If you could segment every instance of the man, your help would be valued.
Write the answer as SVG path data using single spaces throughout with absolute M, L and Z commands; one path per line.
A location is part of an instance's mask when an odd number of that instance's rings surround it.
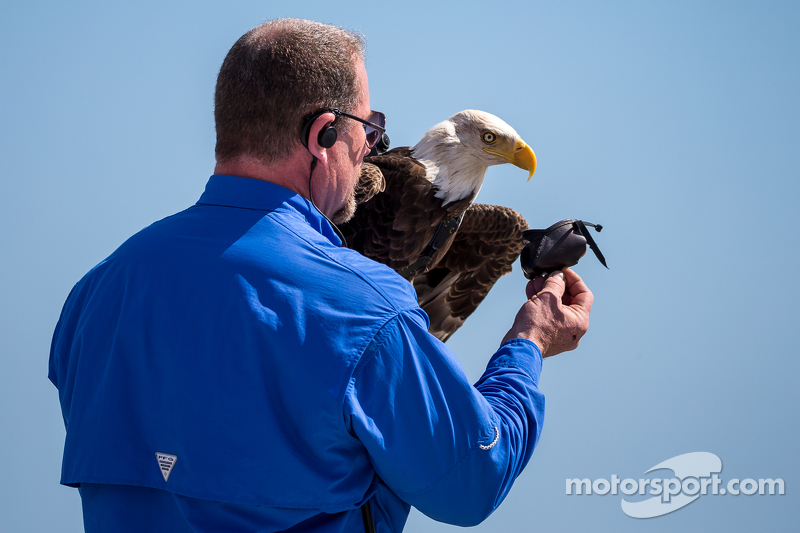
M 343 247 L 327 217 L 339 223 L 353 214 L 353 190 L 362 160 L 376 140 L 381 115 L 371 113 L 361 39 L 341 29 L 307 21 L 290 19 L 271 21 L 248 32 L 232 47 L 221 68 L 216 89 L 217 167 L 197 205 L 139 231 L 84 277 L 71 291 L 53 337 L 49 376 L 58 389 L 67 432 L 61 483 L 80 488 L 86 531 L 332 531 L 402 531 L 411 504 L 436 520 L 463 525 L 479 523 L 498 506 L 531 456 L 541 430 L 545 400 L 537 387 L 542 357 L 574 349 L 587 328 L 593 295 L 571 270 L 528 286 L 528 298 L 476 386 L 470 385 L 450 349 L 427 333 L 427 320 L 409 283 L 391 270 Z

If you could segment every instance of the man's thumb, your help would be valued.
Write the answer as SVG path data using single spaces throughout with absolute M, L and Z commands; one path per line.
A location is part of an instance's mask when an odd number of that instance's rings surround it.
M 561 270 L 550 273 L 545 280 L 544 286 L 542 290 L 548 290 L 548 289 L 560 297 L 564 295 L 566 288 L 565 275 Z

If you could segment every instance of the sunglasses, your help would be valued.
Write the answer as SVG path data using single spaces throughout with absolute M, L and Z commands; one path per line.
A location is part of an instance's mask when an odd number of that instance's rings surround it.
M 373 111 L 368 120 L 365 120 L 353 115 L 341 111 L 336 109 L 329 110 L 337 116 L 343 116 L 357 121 L 363 124 L 365 131 L 367 144 L 370 149 L 374 147 L 382 135 L 386 131 L 385 126 L 386 120 L 385 115 L 381 112 Z

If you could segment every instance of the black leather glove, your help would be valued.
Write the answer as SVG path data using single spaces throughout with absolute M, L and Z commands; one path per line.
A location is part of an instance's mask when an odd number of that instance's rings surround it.
M 522 233 L 524 246 L 520 256 L 521 266 L 526 278 L 531 279 L 539 275 L 546 275 L 554 271 L 577 264 L 580 258 L 585 254 L 587 243 L 594 252 L 601 264 L 607 268 L 606 261 L 589 232 L 586 226 L 594 227 L 598 232 L 602 231 L 602 226 L 574 219 L 566 219 L 552 225 L 548 228 L 543 230 L 528 230 Z

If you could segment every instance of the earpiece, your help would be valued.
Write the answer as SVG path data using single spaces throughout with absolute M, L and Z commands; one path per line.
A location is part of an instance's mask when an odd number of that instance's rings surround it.
M 333 125 L 323 127 L 320 131 L 317 140 L 320 146 L 327 149 L 332 147 L 335 143 L 339 134 Z M 311 127 L 317 118 L 326 113 L 330 112 L 329 110 L 325 110 L 316 113 L 307 120 L 303 128 L 301 135 L 301 143 L 308 149 L 308 143 Z M 338 121 L 338 115 L 334 121 L 334 122 L 334 125 L 337 119 Z
M 320 132 L 318 136 L 318 141 L 321 146 L 327 149 L 332 147 L 335 143 L 337 139 L 338 133 L 336 129 L 332 126 L 325 126 Z

